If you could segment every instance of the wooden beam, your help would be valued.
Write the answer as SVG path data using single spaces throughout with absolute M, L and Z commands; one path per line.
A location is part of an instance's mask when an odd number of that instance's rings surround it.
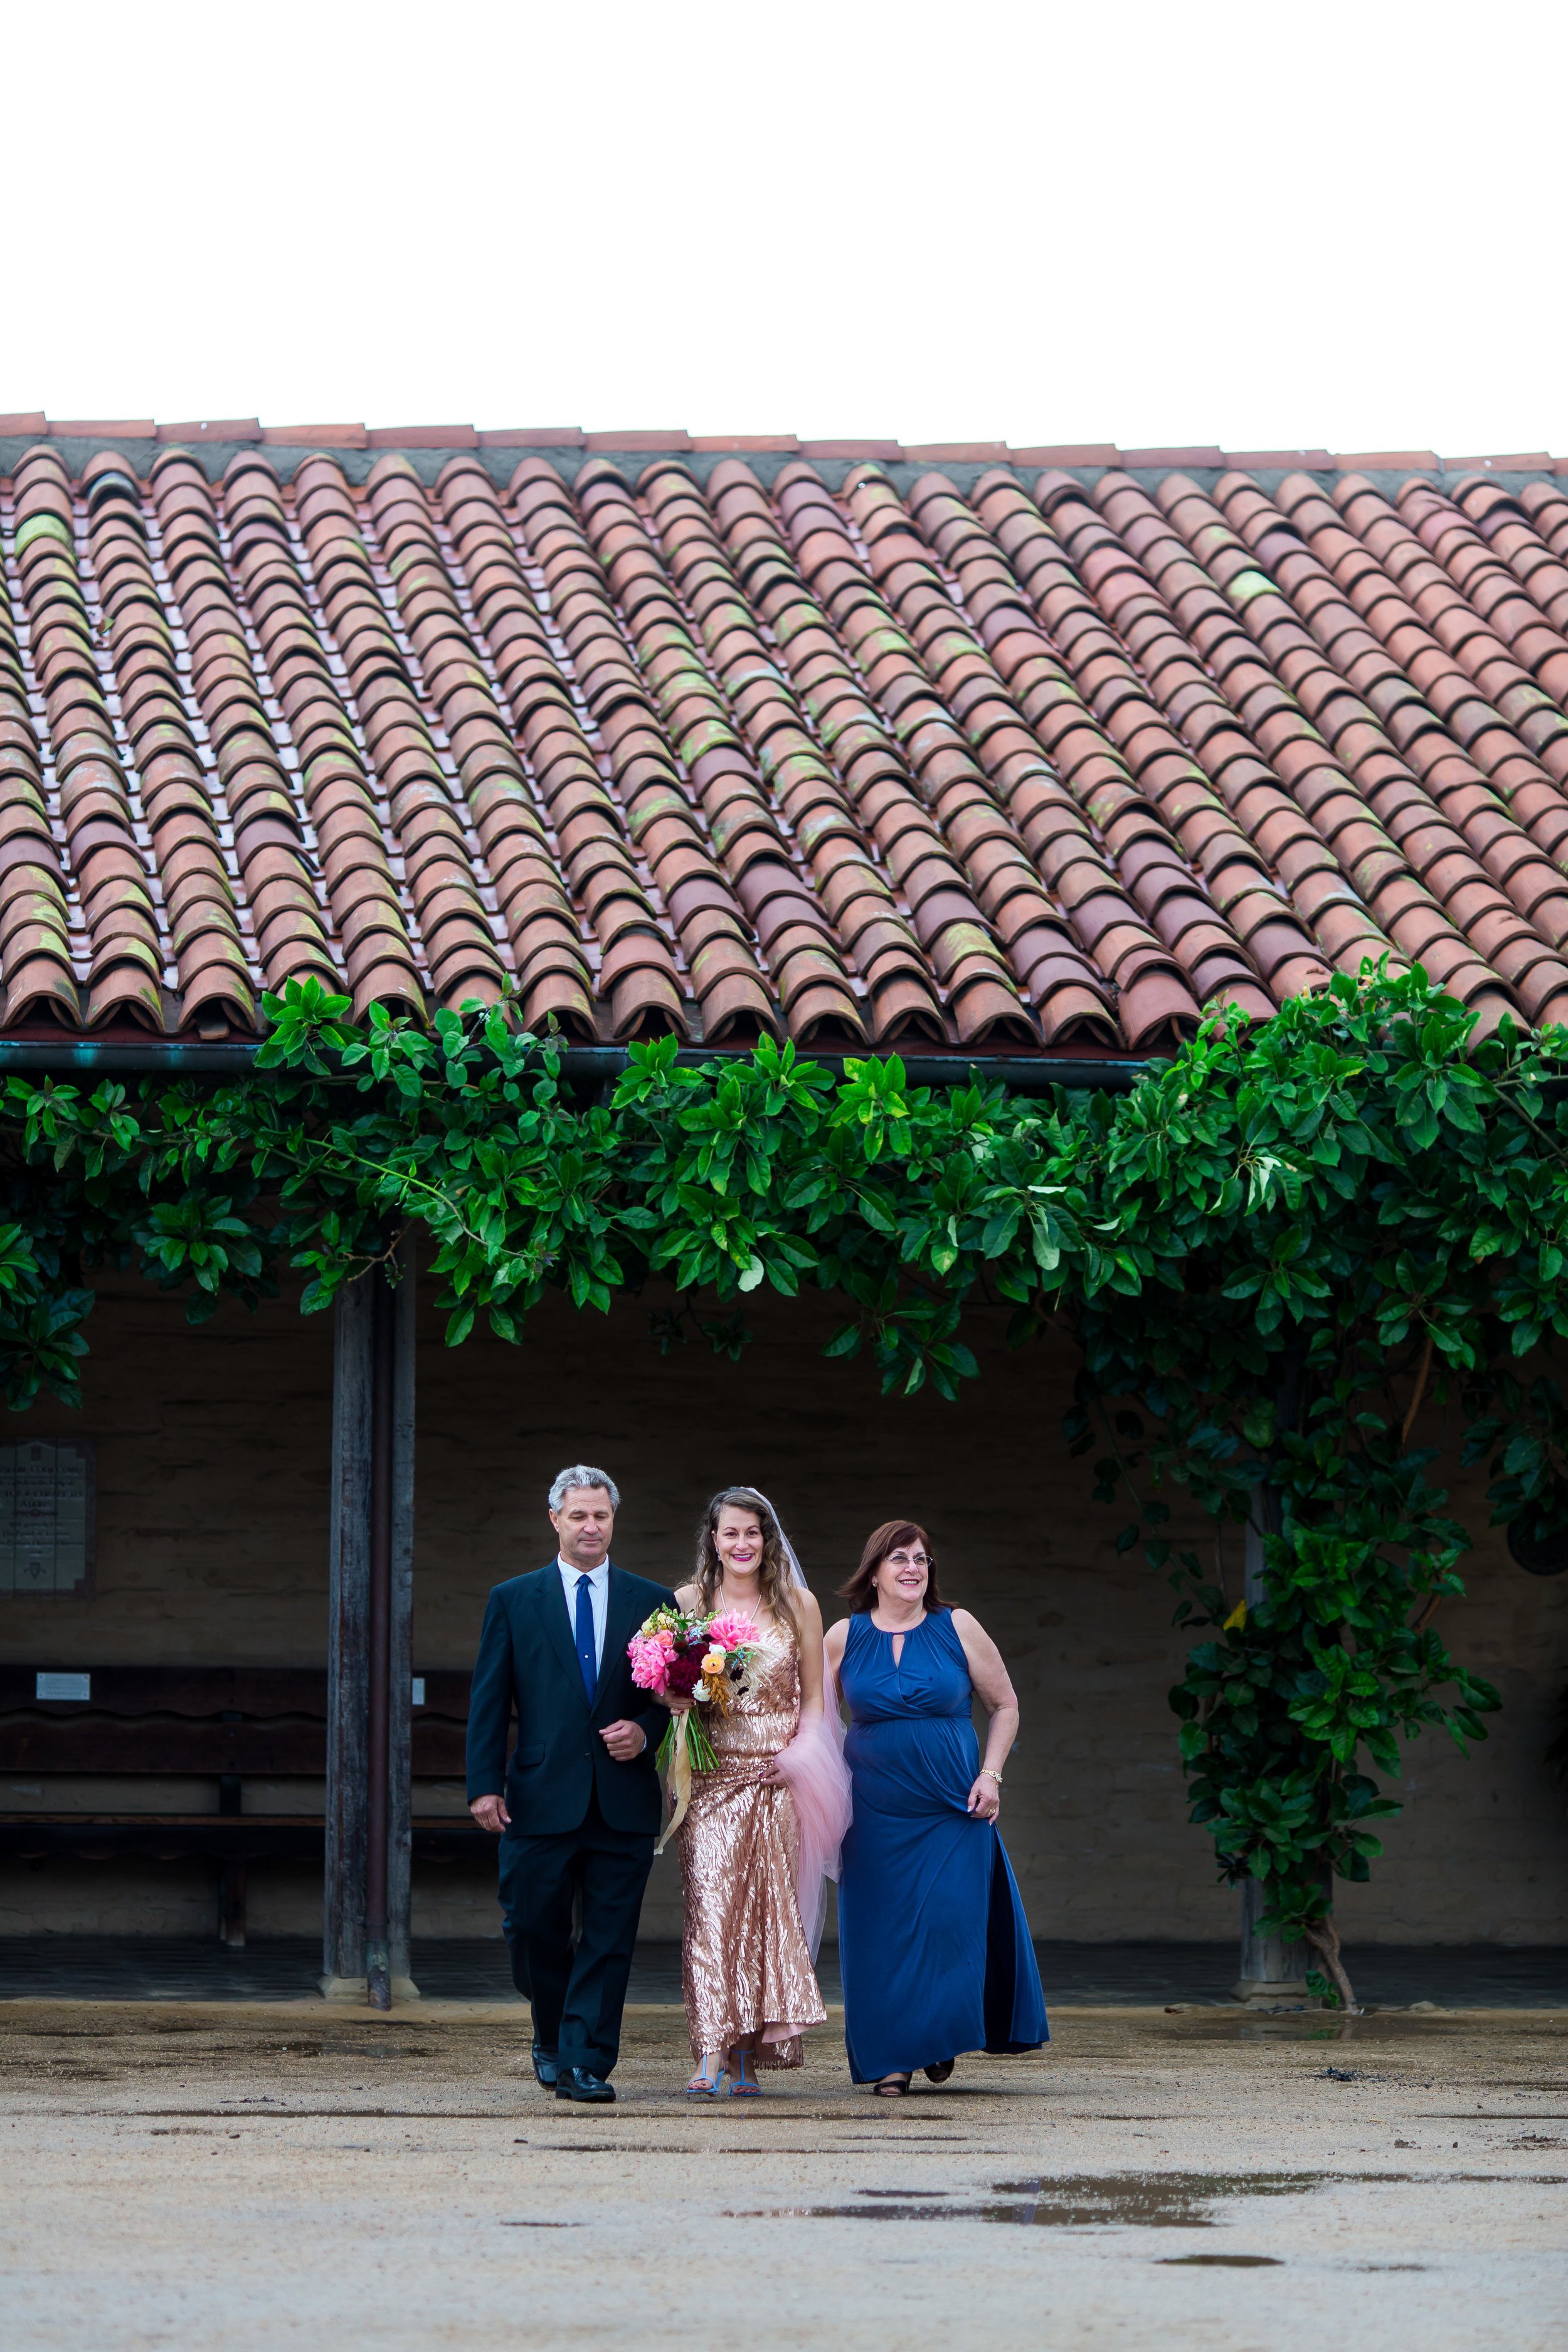
M 373 1293 L 363 1278 L 340 1290 L 335 1303 L 331 1459 L 322 1991 L 330 1998 L 363 1999 L 365 1984 L 365 1878 L 368 1780 L 368 1671 Z

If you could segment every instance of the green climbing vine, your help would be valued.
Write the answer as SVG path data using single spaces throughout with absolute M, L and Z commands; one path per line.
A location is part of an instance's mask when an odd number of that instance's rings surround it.
M 848 1062 L 840 1076 L 766 1042 L 745 1058 L 685 1066 L 669 1039 L 637 1048 L 610 1100 L 579 1100 L 554 1041 L 520 1035 L 503 1009 L 353 1027 L 346 1003 L 309 982 L 268 1003 L 271 1032 L 242 1081 L 78 1085 L 10 1078 L 1 1111 L 0 1366 L 9 1405 L 77 1394 L 95 1265 L 139 1265 L 202 1318 L 226 1295 L 252 1302 L 293 1277 L 313 1312 L 416 1228 L 428 1243 L 453 1344 L 482 1319 L 510 1340 L 548 1286 L 593 1309 L 660 1274 L 719 1348 L 740 1349 L 749 1294 L 820 1286 L 847 1307 L 829 1354 L 872 1353 L 887 1388 L 952 1393 L 977 1368 L 964 1334 L 980 1303 L 1007 1302 L 1017 1345 L 1065 1320 L 1082 1353 L 1071 1444 L 1098 1453 L 1098 1491 L 1129 1510 L 1123 1533 L 1175 1587 L 1177 1620 L 1196 1636 L 1173 1697 L 1195 1820 L 1208 1826 L 1223 1876 L 1262 1883 L 1268 1929 L 1310 1943 L 1342 1999 L 1352 2000 L 1332 1921 L 1331 1876 L 1367 1876 L 1405 1739 L 1440 1727 L 1463 1747 L 1482 1737 L 1496 1693 L 1450 1656 L 1433 1615 L 1454 1594 L 1467 1539 L 1434 1475 L 1440 1413 L 1489 1472 L 1492 1513 L 1542 1541 L 1568 1525 L 1568 1415 L 1549 1358 L 1568 1329 L 1568 1033 L 1473 1039 L 1469 1017 L 1424 979 L 1371 973 L 1287 1007 L 1268 1027 L 1215 1025 L 1128 1094 L 1016 1098 L 980 1082 L 940 1092 L 910 1087 L 899 1060 Z M 1173 1505 L 1213 1528 L 1213 1559 L 1173 1538 Z M 1249 1518 L 1254 1574 L 1241 1578 Z

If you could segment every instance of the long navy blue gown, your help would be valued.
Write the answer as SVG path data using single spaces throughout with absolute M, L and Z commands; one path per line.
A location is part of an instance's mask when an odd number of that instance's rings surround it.
M 839 1680 L 852 1718 L 845 1749 L 853 1781 L 854 1818 L 843 1849 L 839 1899 L 840 1957 L 852 2079 L 863 2083 L 933 2065 L 972 2050 L 1013 2053 L 1037 2049 L 1048 2036 L 1042 1986 L 1017 1887 L 996 1827 L 965 1810 L 981 1759 L 971 1714 L 973 1692 L 961 1643 L 946 1609 L 931 1612 L 905 1638 L 895 1665 L 890 1634 L 878 1630 L 868 1613 L 851 1617 Z

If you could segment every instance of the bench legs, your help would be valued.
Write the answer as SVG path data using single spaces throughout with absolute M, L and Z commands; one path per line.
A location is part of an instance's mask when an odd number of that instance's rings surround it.
M 244 1948 L 246 1940 L 247 1864 L 243 1858 L 225 1857 L 219 1880 L 218 1940 L 230 1948 Z

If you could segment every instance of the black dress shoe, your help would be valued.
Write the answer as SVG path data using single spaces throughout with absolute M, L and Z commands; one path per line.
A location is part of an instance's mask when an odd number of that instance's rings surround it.
M 562 2065 L 558 2069 L 555 2089 L 555 2097 L 587 2104 L 607 2104 L 615 2102 L 616 2095 L 610 2083 L 585 2068 Z
M 560 2071 L 558 2053 L 535 2043 L 532 2048 L 532 2067 L 537 2081 L 542 2087 L 552 2088 L 557 2084 Z

